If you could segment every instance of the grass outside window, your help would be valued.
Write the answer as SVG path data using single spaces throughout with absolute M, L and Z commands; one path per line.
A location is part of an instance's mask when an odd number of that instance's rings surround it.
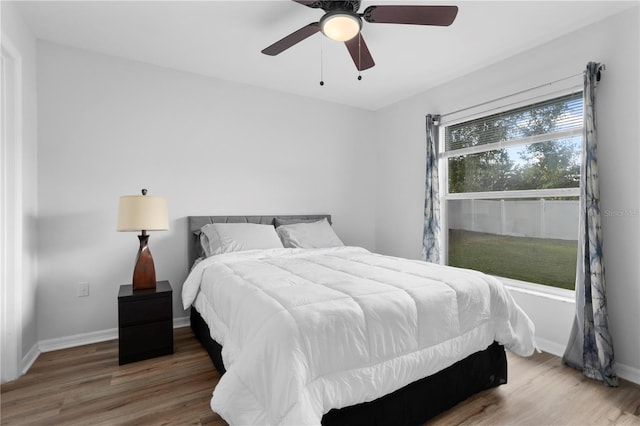
M 577 249 L 577 241 L 509 236 L 460 230 L 449 229 L 449 240 L 448 265 L 477 270 L 489 274 L 529 282 L 542 284 L 571 290 L 575 290 L 575 284 Z

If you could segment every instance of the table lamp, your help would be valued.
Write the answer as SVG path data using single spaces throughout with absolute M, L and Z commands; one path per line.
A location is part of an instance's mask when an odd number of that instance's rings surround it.
M 155 269 L 153 259 L 148 247 L 148 238 L 147 231 L 168 230 L 168 214 L 167 201 L 164 197 L 148 196 L 146 189 L 142 189 L 142 195 L 120 196 L 117 231 L 142 231 L 138 238 L 140 243 L 133 274 L 132 290 L 154 289 L 156 285 Z

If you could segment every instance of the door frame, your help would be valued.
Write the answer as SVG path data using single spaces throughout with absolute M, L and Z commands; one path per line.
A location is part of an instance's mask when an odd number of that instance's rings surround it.
M 21 375 L 22 353 L 22 291 L 23 277 L 22 264 L 23 242 L 22 158 L 22 57 L 19 51 L 3 32 L 1 40 L 1 59 L 2 75 L 0 79 L 1 103 L 0 119 L 2 123 L 0 163 L 0 289 L 2 313 L 0 317 L 0 335 L 2 351 L 0 358 L 0 383 L 17 379 Z

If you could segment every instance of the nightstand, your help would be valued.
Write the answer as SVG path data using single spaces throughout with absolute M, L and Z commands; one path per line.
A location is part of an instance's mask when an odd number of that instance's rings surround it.
M 121 285 L 118 296 L 119 342 L 119 365 L 173 353 L 173 326 L 172 303 L 172 289 L 168 281 L 158 281 L 155 289 L 138 290 L 134 292 L 131 285 Z

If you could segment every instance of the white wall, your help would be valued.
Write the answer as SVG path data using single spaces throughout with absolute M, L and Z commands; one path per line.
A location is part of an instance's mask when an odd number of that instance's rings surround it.
M 2 42 L 9 42 L 17 51 L 20 56 L 21 76 L 21 105 L 19 129 L 20 144 L 19 151 L 21 182 L 21 193 L 19 198 L 21 202 L 21 221 L 22 249 L 20 255 L 22 259 L 21 277 L 20 282 L 16 283 L 16 289 L 21 292 L 22 303 L 19 322 L 22 329 L 21 338 L 21 359 L 27 364 L 34 359 L 32 355 L 37 344 L 37 313 L 35 307 L 37 276 L 37 230 L 36 226 L 37 206 L 37 116 L 36 93 L 36 39 L 23 21 L 13 4 L 2 2 L 2 36 L 8 38 Z
M 420 258 L 422 241 L 425 159 L 425 117 L 427 113 L 444 114 L 563 78 L 581 72 L 590 60 L 607 64 L 598 92 L 599 156 L 602 211 L 621 211 L 629 214 L 603 216 L 604 253 L 606 264 L 609 319 L 620 374 L 640 380 L 640 312 L 637 308 L 640 304 L 640 170 L 637 165 L 640 158 L 638 129 L 640 76 L 638 7 L 471 74 L 378 111 L 376 117 L 378 140 L 376 222 L 376 248 L 379 252 L 412 258 Z M 566 318 L 566 307 L 564 303 L 513 293 L 536 322 L 538 338 L 558 347 L 565 347 L 571 323 Z M 549 318 L 559 319 L 555 324 Z
M 169 279 L 174 289 L 174 317 L 183 317 L 180 290 L 187 273 L 187 215 L 282 214 L 332 213 L 335 230 L 345 243 L 374 248 L 374 153 L 371 129 L 373 117 L 370 112 L 96 54 L 39 41 L 38 48 L 39 180 L 39 243 L 38 337 L 42 341 L 117 328 L 117 294 L 120 284 L 130 283 L 138 242 L 135 233 L 115 232 L 119 196 L 149 188 L 149 193 L 168 197 L 171 229 L 167 232 L 151 232 L 150 249 L 155 260 L 157 279 Z M 75 295 L 78 282 L 90 282 L 90 297 L 80 298 Z

